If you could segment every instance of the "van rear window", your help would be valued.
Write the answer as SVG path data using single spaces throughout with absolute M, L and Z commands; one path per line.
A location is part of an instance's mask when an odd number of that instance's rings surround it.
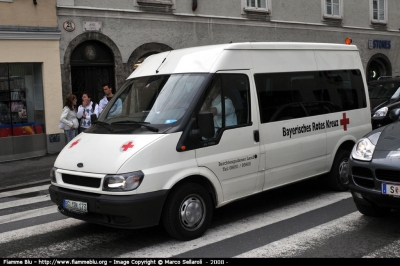
M 260 111 L 261 122 L 266 123 L 310 116 L 320 115 L 363 108 L 367 106 L 362 76 L 360 70 L 330 70 L 328 71 L 299 72 L 255 74 L 255 79 Z

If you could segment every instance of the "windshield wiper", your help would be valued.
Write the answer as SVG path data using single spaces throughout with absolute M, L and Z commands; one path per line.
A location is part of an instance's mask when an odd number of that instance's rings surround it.
M 131 124 L 140 125 L 148 129 L 153 132 L 158 132 L 159 130 L 160 129 L 147 125 L 150 123 L 146 122 L 142 122 L 126 120 L 121 121 L 113 122 L 112 121 L 111 125 L 116 124 Z
M 98 121 L 96 121 L 91 124 L 96 125 L 97 125 L 97 124 L 102 126 L 108 130 L 109 131 L 111 132 L 114 131 L 107 126 L 111 126 L 110 125 L 109 123 L 97 120 Z

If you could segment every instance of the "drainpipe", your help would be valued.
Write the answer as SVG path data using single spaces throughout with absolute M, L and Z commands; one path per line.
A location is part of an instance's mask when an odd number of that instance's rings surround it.
M 193 13 L 197 8 L 197 4 L 198 6 L 197 0 L 192 0 L 192 9 Z

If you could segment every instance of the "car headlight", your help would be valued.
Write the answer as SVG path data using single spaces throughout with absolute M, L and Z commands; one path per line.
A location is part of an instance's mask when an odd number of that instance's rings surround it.
M 57 168 L 55 167 L 53 167 L 50 171 L 50 176 L 51 182 L 56 183 L 57 183 L 56 178 L 56 172 Z
M 144 177 L 144 175 L 142 171 L 135 171 L 137 172 L 125 173 L 126 174 L 106 175 L 106 176 L 103 183 L 103 191 L 121 192 L 134 190 L 134 189 L 138 188 L 142 181 Z
M 375 117 L 382 117 L 386 116 L 388 112 L 388 108 L 386 107 L 384 107 L 376 111 L 374 115 L 372 116 Z
M 378 132 L 376 133 L 371 135 L 367 138 L 363 138 L 359 140 L 353 148 L 352 153 L 352 157 L 357 160 L 367 161 L 371 161 L 377 142 L 381 133 L 382 132 Z

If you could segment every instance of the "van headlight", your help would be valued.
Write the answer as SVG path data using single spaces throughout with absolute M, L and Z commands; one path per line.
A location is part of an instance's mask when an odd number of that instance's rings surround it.
M 363 138 L 359 140 L 353 148 L 352 153 L 353 154 L 351 154 L 354 159 L 364 161 L 371 161 L 376 146 L 367 138 Z
M 388 112 L 388 108 L 386 107 L 382 107 L 384 108 L 381 108 L 375 112 L 376 113 L 372 116 L 375 117 L 382 117 L 386 116 Z
M 56 183 L 57 183 L 56 178 L 56 172 L 57 168 L 55 167 L 53 167 L 50 171 L 50 176 L 51 182 Z
M 134 190 L 135 189 L 139 187 L 144 177 L 144 175 L 142 171 L 137 171 L 123 174 L 107 175 L 106 176 L 103 183 L 103 191 L 121 192 Z

